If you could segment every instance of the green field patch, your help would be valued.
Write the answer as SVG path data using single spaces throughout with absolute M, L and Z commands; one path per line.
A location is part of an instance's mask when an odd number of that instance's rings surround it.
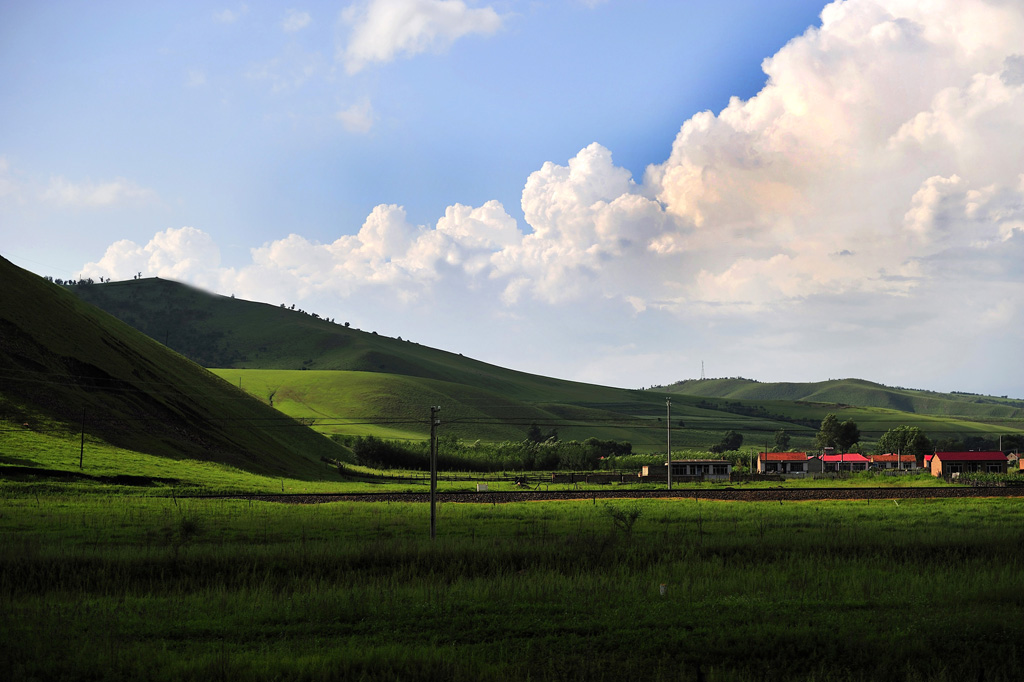
M 1021 678 L 1024 662 L 1015 653 L 1021 597 L 1018 554 L 1024 542 L 1024 511 L 1015 499 L 906 500 L 899 505 L 863 501 L 786 504 L 680 500 L 440 505 L 437 541 L 428 540 L 426 505 L 337 503 L 302 506 L 232 500 L 195 500 L 32 492 L 0 485 L 0 600 L 7 618 L 0 648 L 7 679 L 101 678 L 166 679 L 330 679 L 352 676 L 363 679 L 625 679 L 928 680 Z M 629 532 L 615 525 L 612 510 L 630 505 L 640 512 Z M 934 647 L 935 636 L 957 646 Z

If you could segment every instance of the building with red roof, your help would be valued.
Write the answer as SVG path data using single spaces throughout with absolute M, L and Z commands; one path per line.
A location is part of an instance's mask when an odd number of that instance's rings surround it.
M 885 453 L 887 454 L 873 455 L 869 458 L 872 466 L 882 469 L 917 470 L 917 462 L 915 455 L 902 455 L 895 453 Z
M 809 459 L 806 452 L 760 452 L 758 456 L 757 473 L 782 474 L 795 474 L 802 475 L 809 471 Z
M 947 478 L 967 472 L 1007 473 L 1008 459 L 1002 451 L 969 451 L 967 452 L 936 452 L 930 461 L 930 470 L 933 476 L 941 476 Z
M 862 471 L 866 471 L 870 464 L 870 460 L 858 453 L 844 453 L 842 454 L 827 454 L 820 457 L 824 471 L 841 471 L 845 472 Z

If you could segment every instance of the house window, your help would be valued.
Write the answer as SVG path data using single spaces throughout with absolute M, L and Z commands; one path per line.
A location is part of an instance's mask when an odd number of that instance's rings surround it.
M 716 475 L 728 475 L 728 465 L 722 464 L 713 465 L 713 473 Z
M 794 462 L 790 464 L 790 472 L 804 472 L 804 462 Z
M 990 472 L 999 473 L 1003 470 L 1000 464 L 993 464 L 991 463 L 987 465 L 987 471 Z

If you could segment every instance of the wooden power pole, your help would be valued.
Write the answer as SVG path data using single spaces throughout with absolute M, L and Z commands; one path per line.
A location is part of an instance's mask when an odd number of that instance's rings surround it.
M 437 414 L 440 410 L 440 406 L 431 406 L 430 411 L 430 537 L 432 541 L 436 538 L 436 505 L 437 471 L 438 466 L 437 459 L 438 452 L 437 443 L 437 427 L 440 423 Z
M 667 489 L 672 490 L 672 466 L 671 443 L 671 399 L 666 397 L 667 441 Z

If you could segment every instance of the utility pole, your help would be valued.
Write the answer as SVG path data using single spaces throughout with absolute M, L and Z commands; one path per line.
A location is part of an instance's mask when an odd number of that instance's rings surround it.
M 84 443 L 85 431 L 84 433 L 85 426 L 86 410 L 83 406 L 82 417 L 81 431 L 80 454 L 80 470 L 83 469 L 84 451 Z
M 671 399 L 666 397 L 666 399 L 667 443 L 667 489 L 672 490 L 672 466 L 671 443 Z
M 440 406 L 430 406 L 430 537 L 433 541 L 436 537 L 436 499 L 437 477 L 437 426 L 441 423 L 436 414 L 440 411 Z

